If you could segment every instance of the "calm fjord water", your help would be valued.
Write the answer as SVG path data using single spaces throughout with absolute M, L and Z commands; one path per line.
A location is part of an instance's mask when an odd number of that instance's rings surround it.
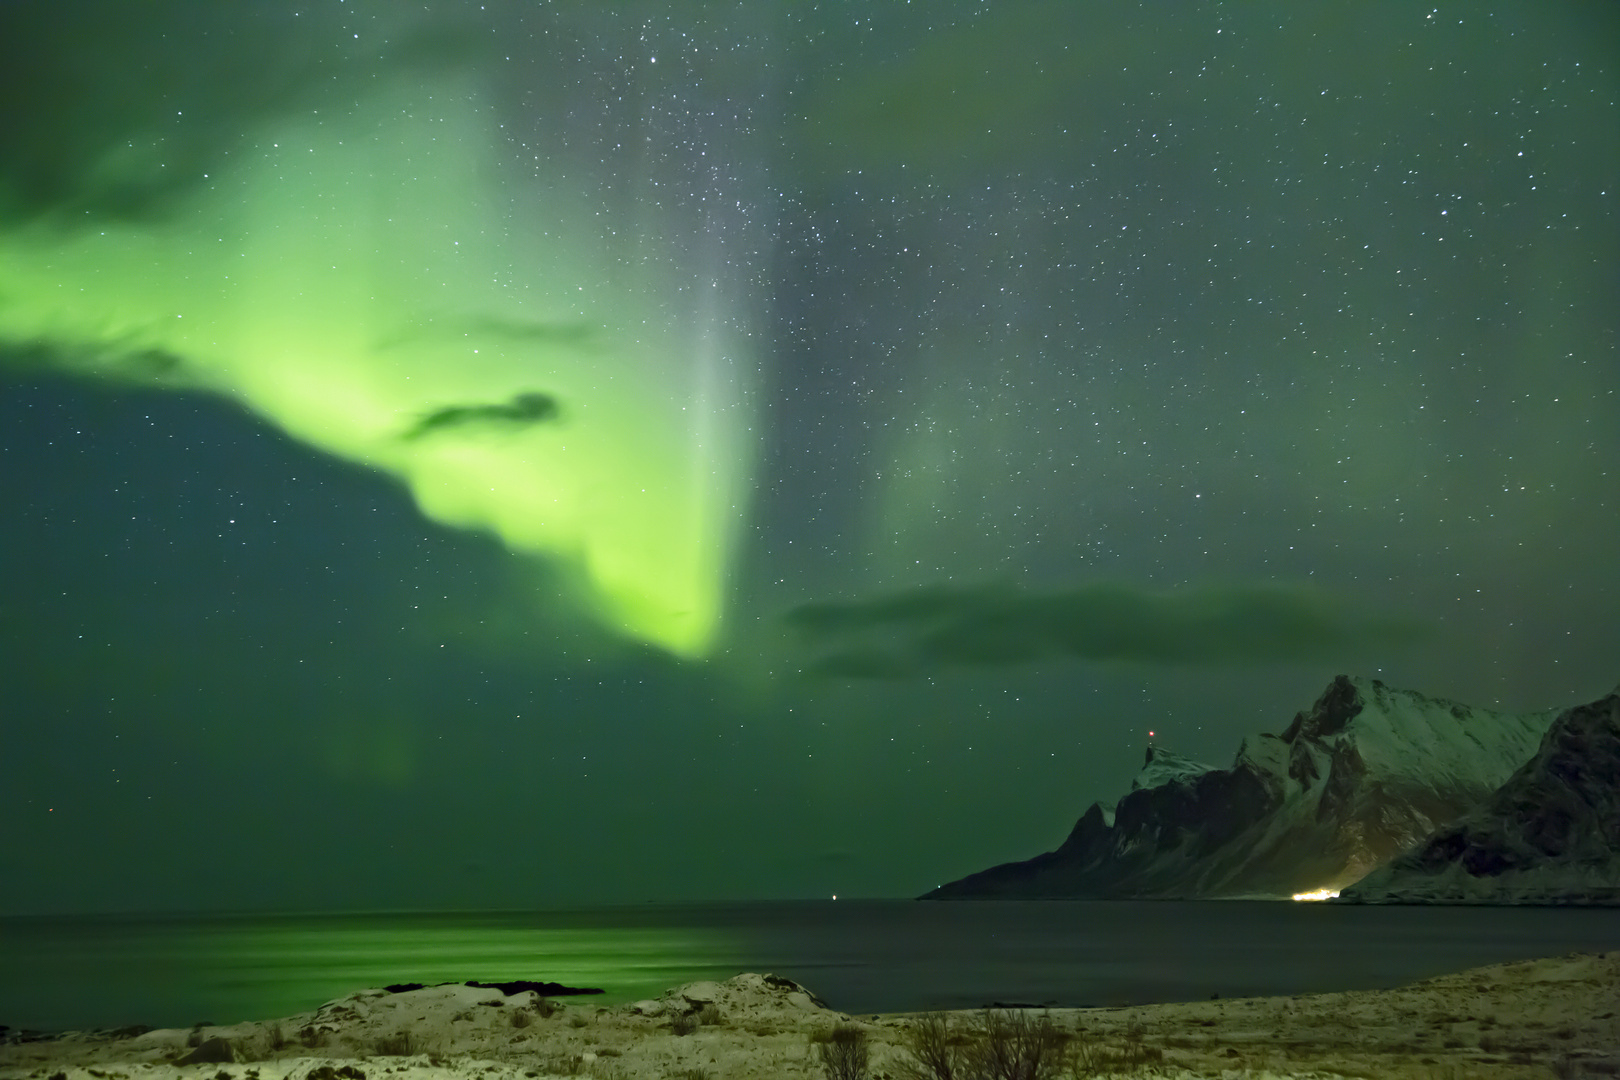
M 604 995 L 574 1000 L 586 1006 L 646 998 L 684 981 L 768 970 L 797 979 L 842 1011 L 861 1013 L 973 1007 L 993 1002 L 1067 1005 L 1096 1005 L 1383 987 L 1481 964 L 1571 952 L 1620 949 L 1620 911 L 1565 909 L 1397 908 L 1254 902 L 1000 902 L 824 901 L 531 912 L 207 917 L 12 918 L 0 920 L 0 1024 L 47 1030 L 143 1023 L 168 1027 L 265 1019 L 301 1011 L 361 988 L 395 983 L 528 978 L 603 988 Z

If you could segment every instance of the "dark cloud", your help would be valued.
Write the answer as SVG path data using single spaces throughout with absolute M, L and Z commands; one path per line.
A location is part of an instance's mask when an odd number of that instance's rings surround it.
M 447 406 L 425 414 L 402 438 L 412 440 L 448 429 L 494 426 L 508 428 L 521 428 L 557 419 L 561 411 L 554 396 L 538 392 L 519 393 L 505 403 Z
M 1412 621 L 1372 616 L 1318 591 L 1300 588 L 1208 586 L 1163 593 L 1112 583 L 1050 593 L 1034 593 L 1007 586 L 962 587 L 939 585 L 866 601 L 814 603 L 795 608 L 786 618 L 819 655 L 808 668 L 816 674 L 853 678 L 900 678 L 943 667 L 1008 665 L 1052 657 L 1127 661 L 1149 664 L 1231 664 L 1333 660 L 1410 643 L 1422 630 Z

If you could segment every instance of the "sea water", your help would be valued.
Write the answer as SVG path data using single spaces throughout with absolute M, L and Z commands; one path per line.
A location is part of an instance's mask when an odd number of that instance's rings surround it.
M 1572 952 L 1620 950 L 1620 911 L 1607 909 L 1366 907 L 1282 902 L 945 902 L 841 900 L 692 906 L 646 906 L 533 912 L 33 918 L 0 918 L 0 1023 L 19 1029 L 55 1030 L 129 1025 L 186 1026 L 288 1016 L 365 987 L 405 982 L 530 979 L 601 989 L 601 995 L 572 999 L 577 1008 L 636 1000 L 688 981 L 766 970 L 798 980 L 841 1012 L 869 1013 L 1006 1004 L 1086 1006 L 1387 987 L 1476 965 Z

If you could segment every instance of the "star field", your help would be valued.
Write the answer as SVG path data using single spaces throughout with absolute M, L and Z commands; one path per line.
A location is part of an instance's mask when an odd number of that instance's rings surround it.
M 1614 285 L 1620 261 L 1620 24 L 1609 4 L 1083 6 L 1027 0 L 919 5 L 593 5 L 328 2 L 246 12 L 176 1 L 139 24 L 100 0 L 9 5 L 0 24 L 0 435 L 0 628 L 11 674 L 0 776 L 0 867 L 11 910 L 498 905 L 914 893 L 962 873 L 1052 847 L 1086 805 L 1127 789 L 1149 729 L 1177 753 L 1224 766 L 1248 731 L 1279 730 L 1340 671 L 1482 706 L 1541 708 L 1590 700 L 1620 680 L 1620 378 Z M 207 881 L 178 882 L 152 850 L 212 853 Z

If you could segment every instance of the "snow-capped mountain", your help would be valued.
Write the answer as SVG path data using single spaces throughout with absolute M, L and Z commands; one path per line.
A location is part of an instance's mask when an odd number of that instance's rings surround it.
M 937 888 L 926 899 L 998 897 L 1044 898 L 1281 896 L 1348 885 L 1481 803 L 1533 754 L 1558 710 L 1521 714 L 1501 713 L 1387 687 L 1379 681 L 1339 675 L 1307 712 L 1298 713 L 1283 735 L 1257 734 L 1244 739 L 1231 769 L 1213 769 L 1151 748 L 1142 774 L 1116 806 L 1093 803 L 1058 850 L 983 871 Z
M 1144 765 L 1132 782 L 1131 791 L 1157 787 L 1176 782 L 1189 782 L 1206 773 L 1216 771 L 1216 767 L 1197 762 L 1153 744 L 1149 744 Z
M 1342 900 L 1379 903 L 1620 903 L 1620 690 L 1607 697 L 1563 712 L 1549 728 L 1536 754 L 1479 807 L 1347 890 Z

